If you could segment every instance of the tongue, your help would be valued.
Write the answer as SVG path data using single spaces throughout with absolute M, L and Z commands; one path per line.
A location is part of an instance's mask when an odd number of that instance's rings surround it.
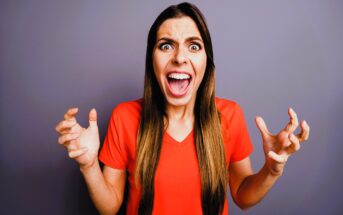
M 189 83 L 189 80 L 186 79 L 182 80 L 170 79 L 169 82 L 170 88 L 173 94 L 180 94 L 184 93 L 184 92 L 187 87 Z

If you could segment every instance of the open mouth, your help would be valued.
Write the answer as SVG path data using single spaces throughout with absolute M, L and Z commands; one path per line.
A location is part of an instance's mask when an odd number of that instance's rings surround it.
M 180 97 L 180 96 L 184 96 L 187 92 L 191 82 L 192 78 L 192 76 L 191 75 L 186 73 L 172 72 L 167 75 L 168 85 L 169 90 L 173 96 Z

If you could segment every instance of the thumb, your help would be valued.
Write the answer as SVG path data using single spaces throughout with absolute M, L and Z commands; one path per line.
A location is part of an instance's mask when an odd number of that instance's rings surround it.
M 269 132 L 267 127 L 262 117 L 258 116 L 255 117 L 255 122 L 262 136 L 262 138 L 267 138 L 270 134 L 270 132 Z
M 89 113 L 89 126 L 92 127 L 96 127 L 97 125 L 97 113 L 95 108 L 93 108 Z

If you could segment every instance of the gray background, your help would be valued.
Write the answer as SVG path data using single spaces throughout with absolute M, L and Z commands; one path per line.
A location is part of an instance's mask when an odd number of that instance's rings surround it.
M 75 106 L 80 107 L 79 119 L 83 125 L 87 126 L 87 113 L 93 107 L 98 109 L 101 138 L 105 135 L 111 111 L 118 103 L 142 97 L 145 52 L 147 33 L 152 23 L 159 13 L 175 1 L 138 1 L 132 2 L 116 1 L 54 1 L 50 0 L 30 1 L 2 0 L 0 4 L 0 161 L 0 214 L 96 214 L 88 195 L 84 182 L 74 161 L 67 158 L 67 152 L 57 144 L 57 135 L 54 128 L 68 107 Z M 343 191 L 342 154 L 343 86 L 339 84 L 343 79 L 343 1 L 271 1 L 194 1 L 205 15 L 212 35 L 216 65 L 217 95 L 234 100 L 243 107 L 255 150 L 251 157 L 255 171 L 259 170 L 264 161 L 259 133 L 254 124 L 254 115 L 260 115 L 264 117 L 271 131 L 277 132 L 288 122 L 287 109 L 290 105 L 297 111 L 299 118 L 307 120 L 312 129 L 310 139 L 289 161 L 283 176 L 260 204 L 245 212 L 240 211 L 230 200 L 230 214 L 342 214 L 343 210 L 341 196 Z

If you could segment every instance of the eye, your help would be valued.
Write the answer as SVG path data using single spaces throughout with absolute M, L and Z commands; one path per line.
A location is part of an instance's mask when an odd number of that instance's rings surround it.
M 198 44 L 194 43 L 189 46 L 189 47 L 191 51 L 195 52 L 201 50 L 201 46 Z
M 162 43 L 159 47 L 159 49 L 164 51 L 168 51 L 173 49 L 172 45 L 168 43 Z

